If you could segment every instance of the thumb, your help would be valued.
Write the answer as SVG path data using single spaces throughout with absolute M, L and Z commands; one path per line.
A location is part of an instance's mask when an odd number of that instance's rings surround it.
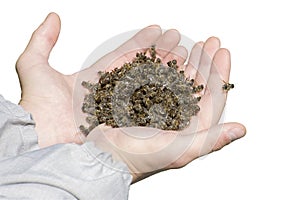
M 221 124 L 214 126 L 209 129 L 198 132 L 194 134 L 188 135 L 182 135 L 184 140 L 192 141 L 190 147 L 183 153 L 179 159 L 170 166 L 170 168 L 179 168 L 189 163 L 193 160 L 210 153 L 214 151 L 220 150 L 220 149 L 234 141 L 242 137 L 246 134 L 246 128 L 242 124 L 236 123 L 224 123 L 226 124 Z M 187 143 L 189 142 L 184 142 Z M 175 145 L 178 146 L 180 145 Z
M 50 13 L 46 18 L 42 24 L 34 31 L 30 40 L 25 50 L 22 54 L 18 60 L 16 65 L 17 69 L 17 71 L 21 70 L 25 70 L 32 66 L 48 63 L 48 59 L 51 51 L 55 44 L 58 38 L 60 30 L 61 23 L 60 22 L 59 16 L 55 13 Z
M 187 158 L 192 158 L 192 160 L 199 157 L 210 153 L 214 151 L 220 150 L 220 149 L 234 141 L 243 137 L 246 133 L 246 127 L 239 123 L 231 122 L 233 123 L 229 123 L 219 124 L 214 126 L 206 130 L 204 130 L 193 135 L 194 139 L 190 149 L 186 152 L 188 154 Z

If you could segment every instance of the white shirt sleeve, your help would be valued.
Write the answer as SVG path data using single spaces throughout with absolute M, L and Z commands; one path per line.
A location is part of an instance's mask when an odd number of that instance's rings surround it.
M 37 137 L 34 131 L 34 123 L 29 114 L 16 105 L 10 103 L 6 101 L 0 95 L 0 199 L 69 199 L 92 200 L 96 199 L 111 200 L 119 200 L 128 199 L 128 193 L 132 178 L 125 163 L 114 161 L 109 153 L 102 151 L 94 146 L 92 142 L 82 144 L 84 145 L 70 144 L 57 144 L 40 150 L 37 145 Z
M 101 151 L 95 147 L 93 143 L 86 143 L 82 145 L 72 144 L 60 144 L 27 153 L 0 161 L 0 197 L 15 199 L 73 199 L 90 200 L 97 199 L 110 200 L 114 199 L 119 200 L 128 199 L 128 192 L 131 181 L 131 177 L 124 163 L 114 161 L 108 153 Z

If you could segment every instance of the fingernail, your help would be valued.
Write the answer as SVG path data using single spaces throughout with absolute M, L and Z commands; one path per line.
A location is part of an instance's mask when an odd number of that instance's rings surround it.
M 230 129 L 228 133 L 232 141 L 240 138 L 243 137 L 245 132 L 244 129 L 240 128 L 232 128 L 234 129 Z

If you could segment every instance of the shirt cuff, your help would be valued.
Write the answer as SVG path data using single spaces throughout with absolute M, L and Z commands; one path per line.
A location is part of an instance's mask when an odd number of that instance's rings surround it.
M 0 95 L 0 159 L 4 157 L 14 156 L 30 151 L 38 149 L 38 137 L 34 129 L 35 123 L 31 115 L 27 112 L 20 106 L 12 103 L 6 100 Z

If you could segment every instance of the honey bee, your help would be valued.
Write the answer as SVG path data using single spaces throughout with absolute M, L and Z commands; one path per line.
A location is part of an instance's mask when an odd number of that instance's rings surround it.
M 151 100 L 148 98 L 144 101 L 144 103 L 147 109 L 149 109 L 152 105 L 153 104 Z
M 193 92 L 196 93 L 201 92 L 204 88 L 205 87 L 201 84 L 202 85 L 194 86 L 193 88 Z
M 155 60 L 156 56 L 156 54 L 155 45 L 151 45 L 150 49 L 149 50 L 150 55 L 153 60 Z
M 229 84 L 231 83 L 225 82 L 223 79 L 224 85 L 222 87 L 223 90 L 227 92 L 231 89 L 235 88 L 234 87 L 234 84 Z
M 79 129 L 85 136 L 87 136 L 89 132 L 88 128 L 87 128 L 82 125 L 81 126 L 80 124 Z

